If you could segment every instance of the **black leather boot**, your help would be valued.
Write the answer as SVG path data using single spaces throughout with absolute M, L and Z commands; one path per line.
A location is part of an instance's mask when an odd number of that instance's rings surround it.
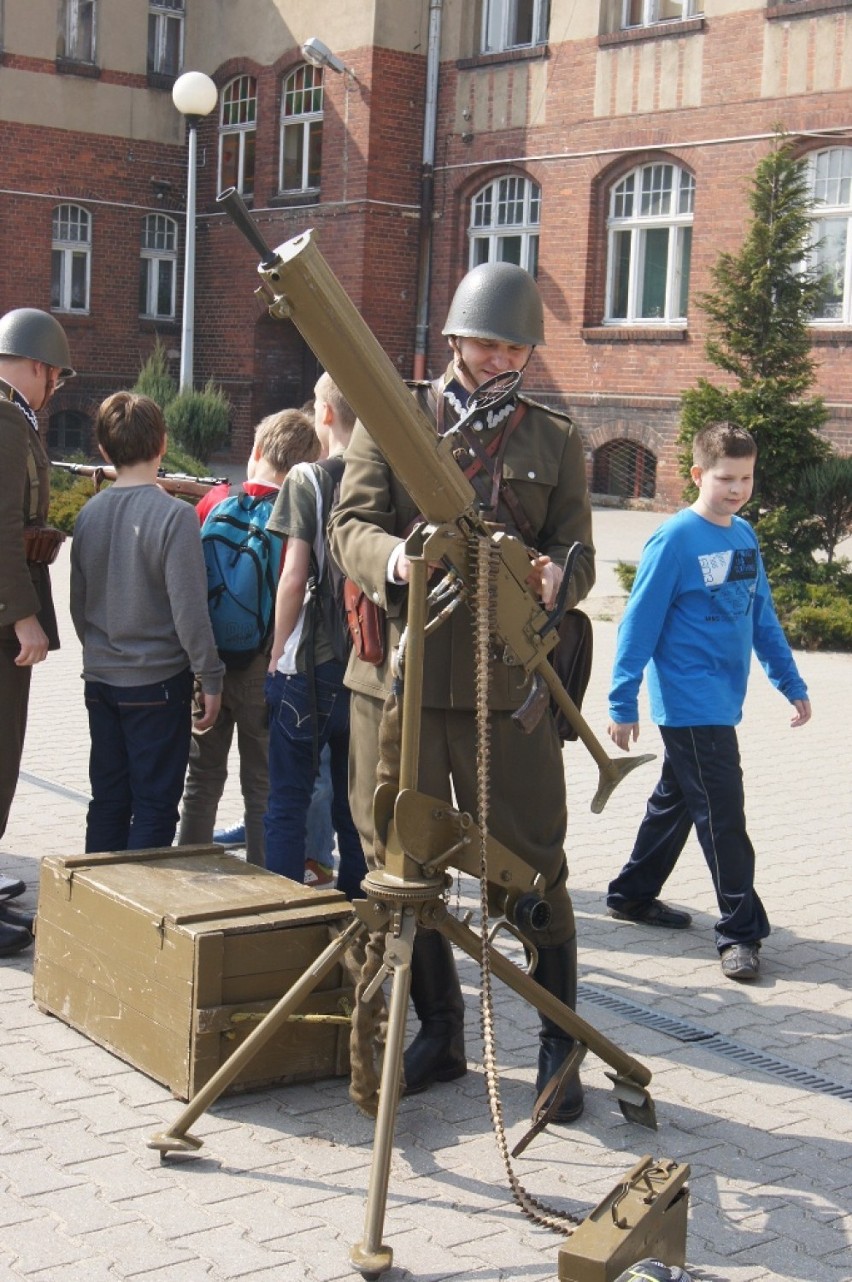
M 32 944 L 33 937 L 29 930 L 20 925 L 12 924 L 8 920 L 0 922 L 0 956 L 11 956 Z
M 418 929 L 415 936 L 412 958 L 412 980 L 411 995 L 416 1013 L 421 1022 L 421 1028 L 404 1054 L 405 1095 L 417 1094 L 434 1083 L 455 1080 L 467 1072 L 464 1042 L 464 1002 L 450 944 L 446 938 L 434 930 Z
M 576 1008 L 577 978 L 576 936 L 562 945 L 538 949 L 538 962 L 533 978 L 549 992 L 572 1010 Z M 553 1076 L 557 1073 L 575 1047 L 575 1040 L 542 1014 L 536 1090 L 537 1098 Z M 559 1105 L 549 1120 L 556 1123 L 571 1123 L 581 1116 L 584 1105 L 582 1084 L 577 1070 L 568 1079 Z

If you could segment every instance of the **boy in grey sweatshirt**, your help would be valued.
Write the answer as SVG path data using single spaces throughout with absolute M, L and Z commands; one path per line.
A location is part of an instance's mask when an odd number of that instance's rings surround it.
M 160 408 L 149 398 L 122 391 L 104 400 L 97 414 L 96 433 L 100 453 L 116 470 L 116 483 L 92 498 L 80 512 L 75 526 L 71 558 L 71 615 L 83 649 L 83 675 L 91 735 L 90 776 L 92 798 L 87 815 L 86 852 L 170 846 L 174 840 L 192 730 L 193 673 L 201 685 L 200 714 L 194 728 L 201 733 L 215 722 L 220 706 L 224 667 L 218 655 L 207 611 L 206 576 L 197 518 L 191 506 L 166 494 L 155 481 L 166 446 L 166 428 Z

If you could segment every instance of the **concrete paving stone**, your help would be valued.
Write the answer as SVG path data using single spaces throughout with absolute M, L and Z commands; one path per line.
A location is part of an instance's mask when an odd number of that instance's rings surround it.
M 82 1177 L 57 1165 L 53 1159 L 53 1155 L 42 1143 L 28 1140 L 21 1143 L 13 1150 L 7 1146 L 0 1155 L 0 1169 L 9 1182 L 10 1192 L 22 1199 L 76 1186 L 84 1182 Z
M 175 1196 L 175 1189 L 164 1189 L 160 1191 L 137 1195 L 118 1204 L 121 1208 L 131 1208 L 135 1219 L 149 1224 L 155 1228 L 158 1236 L 166 1241 L 221 1227 L 228 1221 L 219 1210 L 199 1207 L 191 1198 Z
M 214 1265 L 217 1275 L 224 1279 L 239 1278 L 257 1274 L 296 1262 L 296 1258 L 290 1246 L 267 1242 L 261 1247 L 231 1226 L 213 1228 L 200 1235 L 190 1235 L 184 1241 L 184 1245 L 200 1258 Z
M 0 1043 L 0 1077 L 7 1077 L 17 1079 L 30 1076 L 39 1072 L 52 1070 L 55 1066 L 55 1061 L 48 1054 L 41 1051 L 28 1039 L 16 1035 Z
M 37 1212 L 34 1208 L 23 1201 L 4 1179 L 3 1188 L 0 1192 L 0 1231 L 8 1224 L 24 1223 L 35 1217 Z
M 62 1108 L 48 1098 L 36 1087 L 31 1086 L 29 1090 L 17 1092 L 9 1097 L 0 1096 L 0 1121 L 10 1133 L 25 1132 L 47 1126 L 59 1125 L 75 1121 L 77 1117 L 76 1109 Z
M 110 1203 L 117 1203 L 151 1192 L 156 1192 L 165 1187 L 174 1187 L 175 1183 L 168 1166 L 158 1166 L 156 1173 L 145 1169 L 144 1158 L 135 1157 L 133 1150 L 118 1149 L 108 1155 L 90 1157 L 77 1162 L 69 1161 L 65 1169 L 72 1174 L 77 1173 L 100 1189 Z
M 95 1253 L 88 1244 L 79 1243 L 59 1225 L 50 1214 L 24 1223 L 9 1225 L 4 1228 L 3 1239 L 4 1248 L 12 1255 L 12 1268 L 17 1269 L 24 1275 L 39 1270 L 52 1271 L 57 1278 L 64 1275 L 66 1269 L 80 1263 Z
M 260 1183 L 268 1181 L 283 1182 L 288 1178 L 281 1174 L 279 1164 L 275 1163 L 267 1167 L 258 1166 L 250 1170 L 222 1163 L 212 1158 L 203 1158 L 189 1161 L 167 1162 L 161 1168 L 152 1168 L 155 1177 L 159 1169 L 166 1171 L 165 1184 L 190 1195 L 199 1206 L 211 1205 L 256 1193 Z
M 129 1131 L 128 1140 L 132 1146 L 136 1141 L 140 1146 L 144 1145 L 151 1132 L 160 1129 L 160 1120 L 156 1108 L 152 1105 L 137 1107 L 124 1103 L 115 1091 L 82 1097 L 75 1102 L 75 1109 L 91 1134 L 102 1136 L 119 1135 Z
M 135 1278 L 140 1272 L 169 1269 L 183 1263 L 187 1264 L 196 1258 L 196 1252 L 182 1248 L 178 1243 L 164 1241 L 151 1228 L 149 1224 L 138 1220 L 124 1225 L 97 1230 L 86 1235 L 85 1244 L 91 1253 L 111 1261 L 122 1278 Z
M 64 1227 L 72 1238 L 105 1228 L 109 1228 L 131 1223 L 138 1217 L 129 1206 L 118 1206 L 107 1203 L 101 1195 L 101 1191 L 84 1181 L 73 1186 L 27 1197 L 27 1205 L 40 1210 L 54 1217 Z
M 221 1282 L 221 1275 L 217 1274 L 209 1263 L 203 1262 L 196 1258 L 181 1264 L 170 1263 L 164 1266 L 133 1273 L 134 1282 Z
M 40 1072 L 29 1081 L 19 1083 L 20 1089 L 29 1091 L 36 1088 L 44 1097 L 55 1105 L 67 1104 L 72 1105 L 78 1100 L 84 1098 L 96 1098 L 108 1093 L 109 1088 L 103 1086 L 73 1072 L 66 1066 Z M 7 1093 L 4 1083 L 3 1096 Z

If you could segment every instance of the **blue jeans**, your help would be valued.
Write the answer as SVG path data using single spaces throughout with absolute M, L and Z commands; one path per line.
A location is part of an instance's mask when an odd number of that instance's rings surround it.
M 338 888 L 351 899 L 357 896 L 366 868 L 361 842 L 351 816 L 348 794 L 349 695 L 343 684 L 344 666 L 335 660 L 317 666 L 314 675 L 316 716 L 309 678 L 304 674 L 285 675 L 277 672 L 267 676 L 265 690 L 270 722 L 269 759 L 269 801 L 265 818 L 266 868 L 301 883 L 305 878 L 307 816 L 315 781 L 314 741 L 319 753 L 328 743 L 331 757 L 332 819 L 339 850 Z
M 332 816 L 333 790 L 331 774 L 331 754 L 330 747 L 327 743 L 321 754 L 319 770 L 315 780 L 311 801 L 306 820 L 306 857 L 314 859 L 321 864 L 329 867 L 333 866 L 334 830 Z
M 90 766 L 91 801 L 87 814 L 86 852 L 136 850 L 173 845 L 190 746 L 193 676 L 188 669 L 167 680 L 153 684 L 121 687 L 86 681 L 85 693 L 91 737 Z
M 764 907 L 754 887 L 755 853 L 746 830 L 743 782 L 735 727 L 727 726 L 659 727 L 665 748 L 661 777 L 649 801 L 629 861 L 608 888 L 607 904 L 616 909 L 646 904 L 657 897 L 674 867 L 693 825 L 712 877 L 721 916 L 715 926 L 716 946 L 720 951 L 730 943 L 757 942 L 770 935 L 770 927 Z

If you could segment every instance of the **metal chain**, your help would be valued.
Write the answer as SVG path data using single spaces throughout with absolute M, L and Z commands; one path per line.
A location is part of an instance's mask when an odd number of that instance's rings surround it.
M 493 1129 L 513 1199 L 524 1214 L 534 1222 L 568 1236 L 580 1222 L 580 1218 L 547 1206 L 526 1191 L 514 1172 L 504 1125 L 496 1059 L 491 974 L 488 950 L 488 895 L 487 850 L 490 768 L 489 680 L 491 633 L 495 622 L 496 572 L 499 562 L 499 550 L 491 538 L 474 536 L 476 547 L 470 549 L 470 559 L 475 565 L 476 590 L 474 623 L 477 762 L 477 802 L 480 837 L 481 991 L 480 1013 L 485 1079 Z

